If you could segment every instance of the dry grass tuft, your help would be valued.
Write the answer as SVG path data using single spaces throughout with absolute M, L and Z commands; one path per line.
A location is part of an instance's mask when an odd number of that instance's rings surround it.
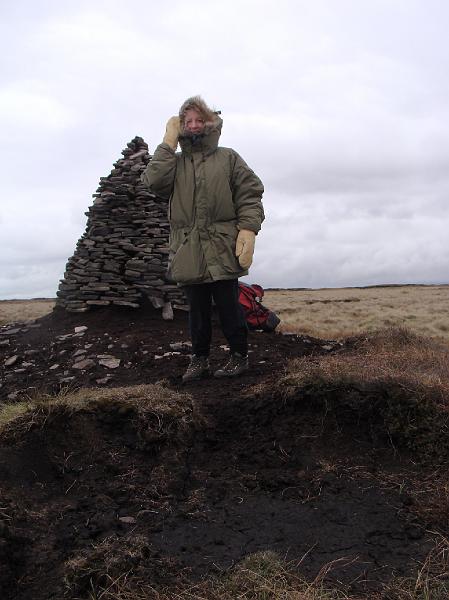
M 142 421 L 146 422 L 150 419 L 157 422 L 161 431 L 165 428 L 168 422 L 177 423 L 178 429 L 191 422 L 193 409 L 192 399 L 188 394 L 172 391 L 160 384 L 142 384 L 134 386 L 111 388 L 87 388 L 72 392 L 64 390 L 55 396 L 47 395 L 40 395 L 23 402 L 0 406 L 0 435 L 8 437 L 23 434 L 37 425 L 43 423 L 53 414 L 63 412 L 69 416 L 78 412 L 90 412 L 112 409 L 122 416 L 133 416 Z
M 153 556 L 145 538 L 140 535 L 133 534 L 120 538 L 114 536 L 106 538 L 100 542 L 92 545 L 90 549 L 67 560 L 65 564 L 65 582 L 66 592 L 70 593 L 70 597 L 80 597 L 87 600 L 139 600 L 151 599 L 160 597 L 156 589 L 147 583 L 148 578 L 141 576 L 144 570 L 150 571 L 156 586 L 162 579 L 172 576 L 174 569 L 170 562 Z
M 298 387 L 318 380 L 332 386 L 351 383 L 398 385 L 406 391 L 417 394 L 419 398 L 430 398 L 449 409 L 449 348 L 444 344 L 434 340 L 420 336 L 404 328 L 389 328 L 348 340 L 352 346 L 352 350 L 326 355 L 313 360 L 307 357 L 296 359 L 289 364 L 287 376 L 282 381 L 283 385 Z
M 275 552 L 265 551 L 248 556 L 230 570 L 216 576 L 210 576 L 195 584 L 190 583 L 187 572 L 179 570 L 175 563 L 154 553 L 143 536 L 132 534 L 124 538 L 108 538 L 92 546 L 86 554 L 73 557 L 65 563 L 65 585 L 70 597 L 88 600 L 358 600 L 369 597 L 373 600 L 446 600 L 449 596 L 449 541 L 442 537 L 412 578 L 393 578 L 380 592 L 362 596 L 336 589 L 325 583 L 325 578 L 337 567 L 350 562 L 343 558 L 323 566 L 313 582 L 307 582 L 297 574 L 298 564 L 284 562 Z
M 387 437 L 394 447 L 404 447 L 416 453 L 416 457 L 424 460 L 433 459 L 444 460 L 449 453 L 449 349 L 444 343 L 424 338 L 405 329 L 392 328 L 348 340 L 351 350 L 344 350 L 313 359 L 306 357 L 292 361 L 288 367 L 287 373 L 270 393 L 280 395 L 287 401 L 299 402 L 301 398 L 307 398 L 326 413 L 332 414 L 338 423 L 342 421 L 355 427 L 363 427 L 367 435 Z
M 196 584 L 191 584 L 182 571 L 175 577 L 176 565 L 162 559 L 149 559 L 148 554 L 151 550 L 145 546 L 142 538 L 137 536 L 132 540 L 121 541 L 120 558 L 117 554 L 116 541 L 109 539 L 94 547 L 88 557 L 73 559 L 66 563 L 68 573 L 66 580 L 68 587 L 72 593 L 83 588 L 90 588 L 87 598 L 91 600 L 288 600 L 342 600 L 350 598 L 345 593 L 325 587 L 323 580 L 332 569 L 334 565 L 325 565 L 315 580 L 309 584 L 294 573 L 294 565 L 285 563 L 273 552 L 267 551 L 248 556 L 231 570 L 215 577 L 209 577 Z M 154 583 L 150 585 L 147 577 L 145 584 L 141 574 L 146 568 L 155 572 Z M 174 583 L 168 586 L 163 583 L 163 579 L 171 579 Z
M 420 568 L 416 578 L 400 579 L 393 580 L 385 589 L 385 593 L 383 597 L 389 600 L 447 600 L 449 597 L 449 540 L 446 538 L 441 538 L 440 540 L 428 555 L 424 563 Z
M 21 402 L 19 403 L 4 405 L 0 405 L 0 431 L 7 425 L 25 414 L 30 411 L 34 408 L 33 402 Z

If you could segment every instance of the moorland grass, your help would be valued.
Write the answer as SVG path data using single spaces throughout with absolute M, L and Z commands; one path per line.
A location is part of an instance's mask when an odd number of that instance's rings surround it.
M 449 285 L 431 286 L 419 285 L 399 286 L 345 288 L 306 290 L 267 290 L 263 302 L 269 308 L 276 312 L 282 320 L 278 331 L 288 331 L 324 339 L 340 339 L 363 332 L 369 332 L 388 327 L 404 327 L 421 335 L 439 338 L 449 343 Z M 26 300 L 0 301 L 0 326 L 12 322 L 35 319 L 50 313 L 55 302 L 46 298 L 45 300 Z
M 365 332 L 371 332 L 389 327 L 404 327 L 416 333 L 449 342 L 449 284 L 439 286 L 398 286 L 309 290 L 267 290 L 263 301 L 265 305 L 276 312 L 281 319 L 279 330 L 308 335 L 324 339 L 340 339 Z

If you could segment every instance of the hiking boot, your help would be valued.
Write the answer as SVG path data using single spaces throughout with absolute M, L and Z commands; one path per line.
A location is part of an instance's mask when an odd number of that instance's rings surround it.
M 248 356 L 243 356 L 235 351 L 231 356 L 227 363 L 222 367 L 214 372 L 214 377 L 220 378 L 225 377 L 231 377 L 238 376 L 245 372 L 249 369 L 249 365 Z
M 188 367 L 182 378 L 183 383 L 198 380 L 208 375 L 209 373 L 209 362 L 208 357 L 192 355 L 189 366 Z

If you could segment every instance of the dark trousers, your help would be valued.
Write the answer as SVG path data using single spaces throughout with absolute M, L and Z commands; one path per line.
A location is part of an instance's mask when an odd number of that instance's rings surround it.
M 247 353 L 247 326 L 243 311 L 238 299 L 238 279 L 191 285 L 183 287 L 188 299 L 190 307 L 189 314 L 189 322 L 193 354 L 200 356 L 209 356 L 212 333 L 211 319 L 212 311 L 212 297 L 216 305 L 223 333 L 230 347 L 231 353 L 237 352 L 245 357 Z

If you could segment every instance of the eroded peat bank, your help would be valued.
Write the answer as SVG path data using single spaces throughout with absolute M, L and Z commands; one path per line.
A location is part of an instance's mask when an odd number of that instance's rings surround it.
M 0 590 L 4 600 L 190 598 L 280 598 L 303 600 L 334 598 L 447 598 L 447 536 L 449 509 L 447 418 L 447 347 L 402 330 L 388 330 L 339 342 L 298 335 L 250 333 L 252 371 L 241 378 L 224 382 L 211 378 L 182 387 L 180 378 L 189 358 L 187 315 L 180 311 L 172 322 L 163 321 L 158 312 L 147 307 L 139 310 L 99 310 L 77 316 L 58 309 L 30 324 L 18 323 L 1 328 L 0 363 L 2 367 L 0 426 Z M 225 342 L 215 328 L 212 363 L 218 365 L 226 358 Z

